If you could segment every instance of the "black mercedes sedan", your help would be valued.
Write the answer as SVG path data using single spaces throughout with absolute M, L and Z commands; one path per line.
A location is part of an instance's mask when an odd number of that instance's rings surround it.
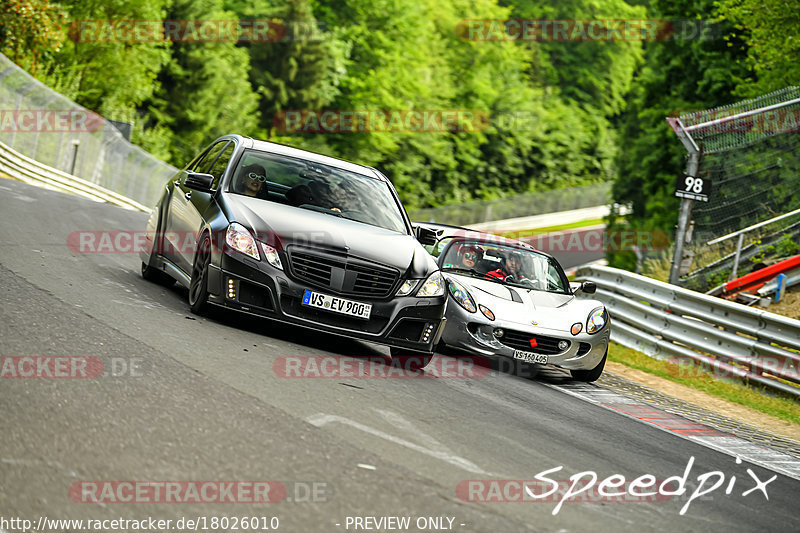
M 425 228 L 413 228 L 390 181 L 376 169 L 282 145 L 229 134 L 215 141 L 167 183 L 147 223 L 147 243 L 141 254 L 143 278 L 168 285 L 176 281 L 188 288 L 190 310 L 200 314 L 213 305 L 341 335 L 390 345 L 392 356 L 401 360 L 408 368 L 422 368 L 430 361 L 432 349 L 441 335 L 446 297 L 444 279 L 435 262 L 421 244 L 435 242 L 435 234 Z

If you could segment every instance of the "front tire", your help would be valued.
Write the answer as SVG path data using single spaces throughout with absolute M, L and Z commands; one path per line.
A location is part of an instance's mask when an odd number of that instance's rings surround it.
M 419 352 L 402 348 L 391 347 L 390 350 L 392 358 L 392 365 L 411 372 L 417 372 L 426 367 L 433 357 L 433 353 Z
M 597 366 L 589 370 L 569 370 L 574 380 L 586 382 L 594 382 L 601 376 L 606 362 L 608 349 L 606 349 L 606 352 Z
M 209 294 L 207 289 L 208 281 L 208 271 L 211 260 L 211 241 L 208 235 L 204 235 L 199 244 L 194 260 L 193 264 L 189 290 L 189 305 L 192 312 L 196 314 L 202 314 L 208 309 L 208 298 Z

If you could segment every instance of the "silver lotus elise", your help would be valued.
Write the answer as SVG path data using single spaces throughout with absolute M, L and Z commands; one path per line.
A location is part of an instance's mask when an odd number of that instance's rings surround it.
M 597 290 L 593 283 L 585 282 L 571 287 L 562 268 L 554 258 L 522 242 L 461 228 L 425 224 L 439 234 L 438 244 L 426 247 L 438 260 L 439 266 L 447 281 L 448 299 L 445 316 L 447 320 L 439 348 L 449 348 L 490 357 L 505 357 L 525 363 L 557 366 L 569 370 L 573 379 L 590 382 L 599 379 L 605 365 L 610 335 L 610 318 L 607 309 L 598 301 L 575 297 L 578 292 L 589 294 Z

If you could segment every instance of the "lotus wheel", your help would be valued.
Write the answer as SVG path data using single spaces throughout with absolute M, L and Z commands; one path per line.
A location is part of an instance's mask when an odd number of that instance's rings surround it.
M 594 382 L 601 376 L 606 362 L 608 349 L 606 349 L 606 352 L 598 365 L 592 369 L 588 370 L 569 370 L 573 378 L 578 381 L 589 382 Z
M 196 314 L 202 314 L 207 308 L 207 303 L 209 294 L 207 289 L 208 281 L 208 271 L 211 260 L 211 242 L 209 236 L 204 236 L 201 241 L 194 259 L 189 289 L 189 303 L 191 311 Z

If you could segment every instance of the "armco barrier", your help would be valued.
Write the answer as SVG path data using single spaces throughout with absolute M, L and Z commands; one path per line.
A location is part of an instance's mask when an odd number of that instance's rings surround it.
M 800 383 L 800 321 L 692 291 L 625 271 L 603 266 L 588 266 L 577 270 L 576 279 L 580 281 L 593 281 L 599 288 L 594 296 L 609 308 L 612 318 L 612 340 L 658 359 L 689 359 L 710 367 L 722 374 L 743 379 L 800 397 L 800 388 L 786 382 Z
M 119 194 L 31 159 L 13 150 L 0 141 L 0 172 L 20 181 L 45 186 L 52 189 L 72 193 L 97 201 L 104 201 L 126 208 L 149 212 L 149 208 Z

